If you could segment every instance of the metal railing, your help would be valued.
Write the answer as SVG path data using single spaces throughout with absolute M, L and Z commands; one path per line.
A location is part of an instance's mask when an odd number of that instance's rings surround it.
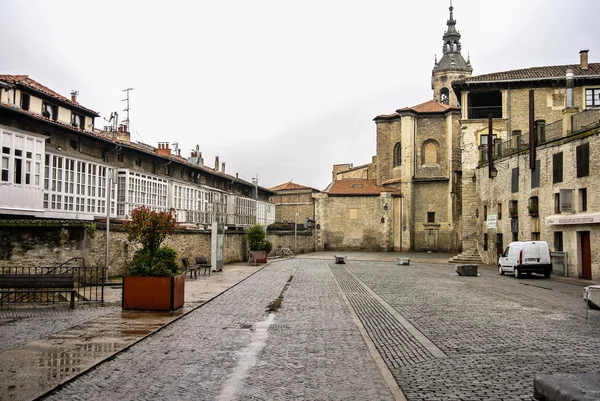
M 468 119 L 488 119 L 491 113 L 493 118 L 502 118 L 502 106 L 488 106 L 484 107 L 468 107 Z
M 75 303 L 104 303 L 104 266 L 67 266 L 33 267 L 16 266 L 6 267 L 0 267 L 0 275 L 7 274 L 42 275 L 42 274 L 55 275 L 61 275 L 72 274 L 74 281 L 74 289 L 76 290 Z M 43 292 L 37 291 L 34 293 L 2 294 L 2 299 L 3 303 L 45 303 L 68 302 L 70 289 L 65 289 L 65 293 L 53 291 Z

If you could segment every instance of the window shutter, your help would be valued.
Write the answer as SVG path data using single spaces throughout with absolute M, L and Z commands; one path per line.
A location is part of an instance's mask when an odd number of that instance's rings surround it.
M 585 143 L 576 147 L 576 153 L 577 173 L 577 177 L 584 177 L 589 175 L 589 143 Z
M 514 168 L 512 169 L 511 192 L 515 193 L 519 192 L 519 168 Z
M 561 152 L 553 155 L 553 183 L 558 183 L 562 182 L 563 178 L 563 153 Z

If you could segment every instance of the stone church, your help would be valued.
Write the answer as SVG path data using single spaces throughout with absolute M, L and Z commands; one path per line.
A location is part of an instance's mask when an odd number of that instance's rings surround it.
M 471 77 L 472 69 L 469 61 L 462 56 L 460 37 L 451 5 L 446 31 L 443 36 L 442 56 L 440 60 L 436 58 L 432 72 L 433 99 L 415 106 L 401 108 L 390 114 L 383 114 L 376 117 L 376 154 L 371 165 L 361 166 L 360 171 L 369 171 L 368 178 L 375 180 L 380 194 L 392 195 L 386 212 L 390 224 L 385 224 L 384 248 L 397 251 L 422 250 L 457 251 L 459 247 L 461 181 L 460 164 L 460 125 L 461 111 L 459 102 L 452 88 L 452 81 Z M 335 165 L 334 170 L 334 180 L 345 179 L 346 175 L 356 177 L 357 169 L 352 169 L 351 165 Z M 386 220 L 381 210 L 363 210 L 367 218 Z M 321 222 L 318 212 L 316 218 L 326 232 L 333 225 L 342 224 L 331 221 Z M 329 207 L 337 207 L 331 201 Z M 328 244 L 334 249 L 337 244 Z

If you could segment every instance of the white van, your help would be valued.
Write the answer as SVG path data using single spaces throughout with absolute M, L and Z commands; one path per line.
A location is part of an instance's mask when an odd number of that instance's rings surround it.
M 499 255 L 498 264 L 499 274 L 503 275 L 506 272 L 513 272 L 515 277 L 520 277 L 524 274 L 537 273 L 543 274 L 547 278 L 551 276 L 552 268 L 551 256 L 547 241 L 527 241 L 525 242 L 513 242 L 509 244 L 502 255 Z

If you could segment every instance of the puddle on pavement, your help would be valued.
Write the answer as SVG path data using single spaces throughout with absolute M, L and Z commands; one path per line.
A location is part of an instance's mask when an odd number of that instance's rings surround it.
M 268 335 L 268 328 L 273 325 L 275 318 L 275 313 L 270 313 L 265 321 L 257 322 L 253 325 L 254 329 L 252 332 L 252 342 L 243 349 L 236 353 L 239 359 L 235 369 L 225 382 L 223 389 L 217 398 L 218 401 L 233 400 L 237 390 L 247 377 L 249 372 L 258 362 L 258 355 L 265 346 Z

